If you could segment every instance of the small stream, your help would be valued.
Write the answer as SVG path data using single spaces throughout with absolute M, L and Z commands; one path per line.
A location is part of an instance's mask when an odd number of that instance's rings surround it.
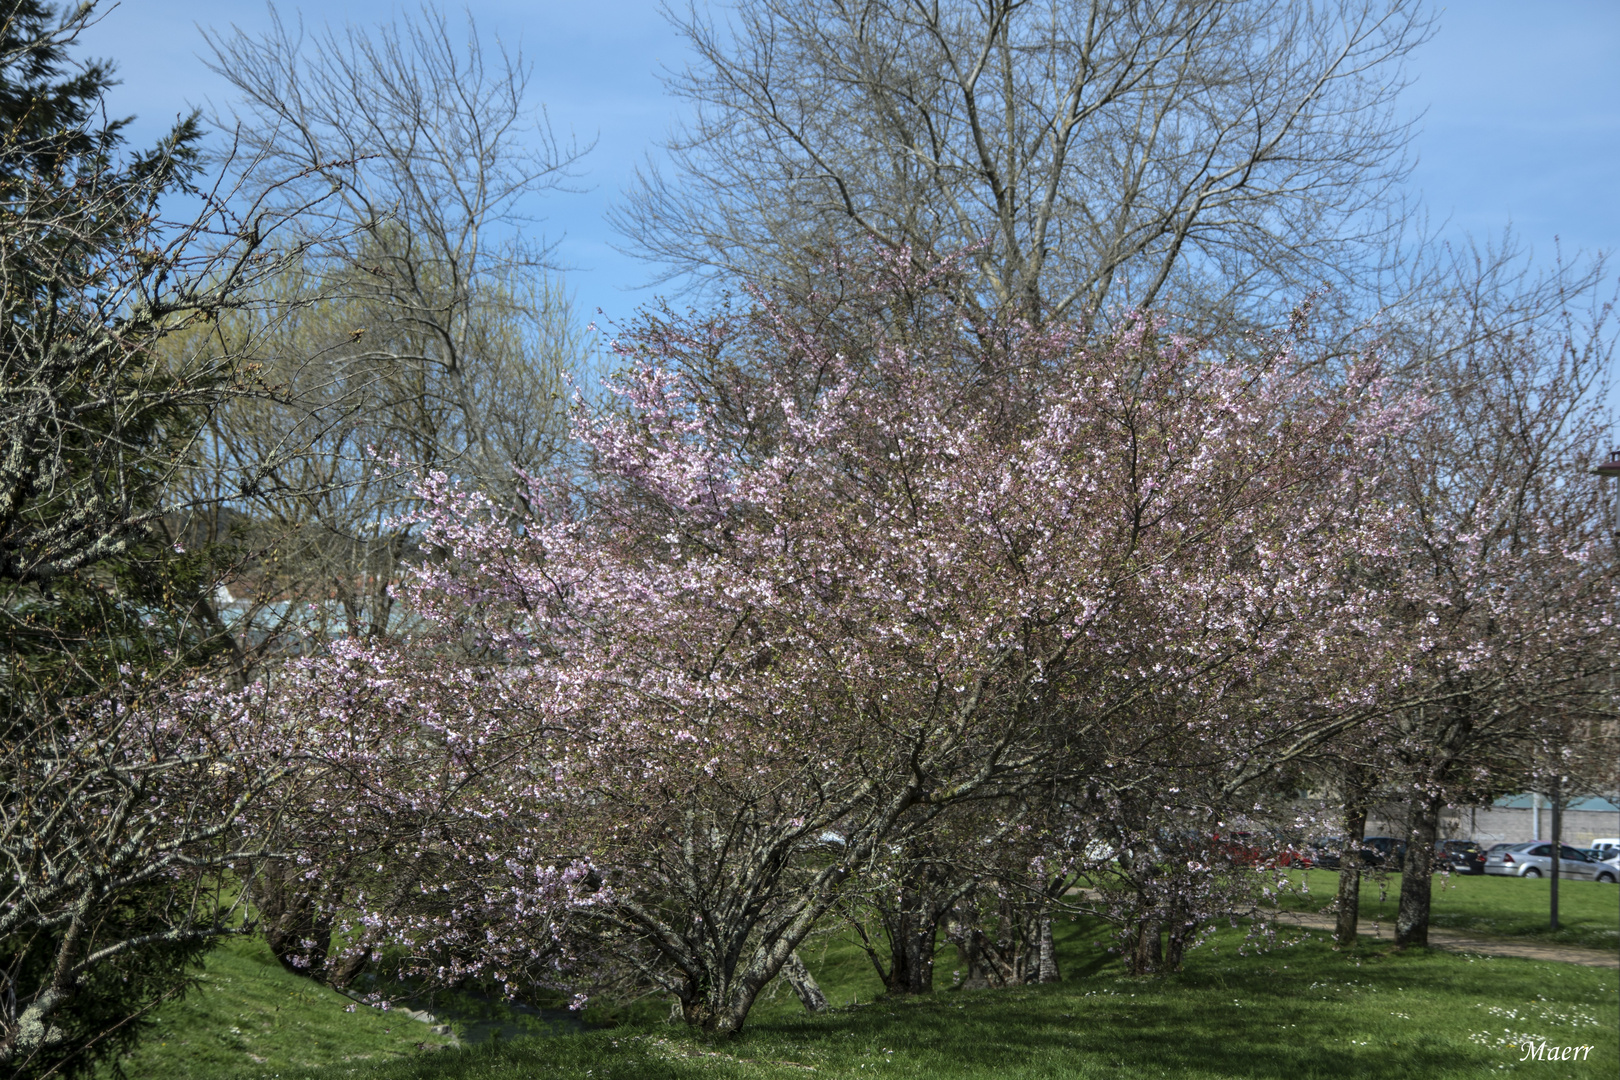
M 450 1025 L 463 1045 L 535 1036 L 555 1037 L 580 1033 L 598 1026 L 585 1023 L 581 1013 L 565 1008 L 542 1008 L 469 990 L 441 991 L 414 993 L 392 999 L 394 1011 L 406 1013 L 428 1025 Z M 380 989 L 384 981 L 372 979 L 370 989 Z
M 495 1040 L 507 1040 L 529 1036 L 554 1037 L 578 1033 L 590 1029 L 579 1013 L 565 1008 L 557 1009 L 538 1008 L 520 1003 L 509 1003 L 464 993 L 459 997 L 472 997 L 480 1001 L 480 1005 L 464 1005 L 460 1002 L 441 999 L 430 1005 L 426 1000 L 411 998 L 401 1003 L 404 1007 L 432 1014 L 435 1023 L 452 1025 L 462 1043 L 470 1045 Z

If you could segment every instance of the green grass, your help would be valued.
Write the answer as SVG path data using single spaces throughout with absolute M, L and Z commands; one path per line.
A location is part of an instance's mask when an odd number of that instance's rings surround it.
M 1560 931 L 1549 930 L 1550 880 L 1458 875 L 1434 877 L 1431 925 L 1488 937 L 1574 945 L 1620 952 L 1620 887 L 1588 881 L 1560 880 Z M 1397 912 L 1401 875 L 1391 874 L 1381 895 L 1378 881 L 1369 878 L 1362 885 L 1359 909 L 1362 920 L 1376 920 L 1392 927 Z M 1294 910 L 1321 910 L 1335 899 L 1338 875 L 1331 871 L 1306 871 L 1303 875 L 1310 891 L 1305 895 L 1286 896 L 1282 906 Z
M 1537 1076 L 1612 1077 L 1620 1063 L 1620 973 L 1606 969 L 1418 951 L 1399 953 L 1368 943 L 1354 952 L 1334 952 L 1320 932 L 1263 955 L 1238 955 L 1241 936 L 1230 931 L 1188 957 L 1187 972 L 1166 978 L 1127 978 L 1099 932 L 1070 923 L 1059 938 L 1066 981 L 1050 986 L 972 992 L 945 990 L 918 1001 L 878 999 L 876 979 L 855 948 L 833 937 L 804 951 L 837 1009 L 823 1016 L 806 1015 L 786 990 L 760 1003 L 742 1037 L 714 1043 L 648 1020 L 663 1007 L 628 1011 L 620 1027 L 553 1039 L 527 1039 L 392 1060 L 379 1046 L 368 1060 L 351 1053 L 319 1070 L 253 1065 L 242 1058 L 183 1073 L 168 1063 L 128 1068 L 132 1080 L 279 1076 L 304 1080 L 532 1080 L 567 1077 L 594 1080 L 815 1077 L 956 1078 L 975 1080 L 1038 1078 L 1254 1077 L 1266 1080 L 1463 1078 L 1524 1069 Z M 1553 1045 L 1586 1044 L 1596 1048 L 1584 1063 L 1520 1062 L 1521 1050 L 1509 1047 L 1517 1034 L 1543 1036 Z M 942 952 L 940 982 L 949 985 L 951 952 Z
M 420 1054 L 418 1043 L 440 1048 L 451 1040 L 429 1034 L 428 1026 L 397 1013 L 386 1013 L 363 1006 L 347 1013 L 348 998 L 284 970 L 260 940 L 232 940 L 209 952 L 199 988 L 180 1001 L 168 1003 L 156 1012 L 156 1030 L 120 1062 L 128 1077 L 170 1080 L 216 1080 L 238 1076 L 270 1076 L 307 1066 L 341 1065 L 399 1059 Z

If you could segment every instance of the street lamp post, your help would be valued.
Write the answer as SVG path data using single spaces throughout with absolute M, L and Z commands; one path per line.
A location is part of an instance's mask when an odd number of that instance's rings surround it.
M 1615 478 L 1620 479 L 1620 449 L 1611 450 L 1607 460 L 1591 470 L 1596 475 L 1605 479 Z M 1612 501 L 1613 507 L 1613 532 L 1620 536 L 1620 492 Z
M 1551 927 L 1555 932 L 1558 928 L 1557 891 L 1558 855 L 1558 816 L 1555 808 L 1555 836 L 1553 849 L 1552 878 L 1552 898 Z M 1615 479 L 1620 482 L 1620 449 L 1611 449 L 1608 459 L 1591 470 L 1596 475 L 1603 479 Z M 1617 540 L 1620 540 L 1620 484 L 1611 499 L 1613 508 L 1612 531 Z M 1611 690 L 1613 676 L 1611 671 Z

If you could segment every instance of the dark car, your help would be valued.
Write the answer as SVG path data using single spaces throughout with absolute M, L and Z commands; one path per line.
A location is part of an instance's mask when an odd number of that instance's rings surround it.
M 1342 868 L 1345 843 L 1343 838 L 1332 837 L 1311 840 L 1306 852 L 1315 868 L 1337 870 Z M 1373 868 L 1383 865 L 1386 854 L 1366 841 L 1356 849 L 1358 865 L 1363 868 Z M 1395 841 L 1401 848 L 1404 852 L 1404 841 Z
M 1308 843 L 1307 849 L 1311 862 L 1316 868 L 1336 870 L 1341 868 L 1341 853 L 1343 846 L 1343 838 L 1333 837 L 1311 839 Z
M 1396 870 L 1400 870 L 1404 864 L 1406 854 L 1407 842 L 1398 838 L 1381 836 L 1363 838 L 1363 858 L 1367 865 Z
M 1485 874 L 1486 855 L 1479 845 L 1467 840 L 1443 840 L 1436 845 L 1437 863 L 1449 867 L 1452 873 L 1479 875 Z

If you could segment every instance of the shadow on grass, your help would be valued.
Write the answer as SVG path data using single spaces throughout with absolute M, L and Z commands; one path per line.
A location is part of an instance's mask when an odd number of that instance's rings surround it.
M 906 1047 L 905 1060 L 891 1060 L 894 1074 L 941 1077 L 1099 1075 L 1241 1076 L 1296 1080 L 1313 1077 L 1434 1077 L 1501 1064 L 1502 1055 L 1482 1049 L 1462 1051 L 1453 1039 L 1429 1039 L 1418 1029 L 1394 1035 L 1370 1031 L 1328 994 L 1309 1000 L 1304 990 L 1315 981 L 1276 976 L 1257 979 L 1212 971 L 1152 980 L 1113 978 L 1079 979 L 1054 987 L 962 992 L 931 1001 L 884 1003 L 826 1018 L 758 1027 L 738 1042 L 733 1053 L 767 1056 L 790 1045 L 827 1041 L 851 1046 L 822 1060 L 837 1075 L 856 1075 L 863 1063 L 858 1047 Z M 1421 996 L 1430 980 L 1409 969 L 1403 989 Z
M 1251 1077 L 1261 1080 L 1312 1080 L 1343 1077 L 1396 1080 L 1475 1076 L 1518 1061 L 1519 1051 L 1469 1037 L 1490 1026 L 1490 1009 L 1509 1010 L 1555 1043 L 1587 1042 L 1599 1045 L 1583 1075 L 1614 1075 L 1616 1032 L 1601 1022 L 1617 991 L 1614 973 L 1510 960 L 1488 961 L 1422 951 L 1336 953 L 1319 939 L 1259 956 L 1237 956 L 1238 935 L 1229 935 L 1218 952 L 1199 950 L 1183 974 L 1154 979 L 1124 978 L 1115 960 L 1096 950 L 1097 934 L 1065 934 L 1066 980 L 1056 985 L 985 991 L 945 991 L 917 999 L 885 999 L 816 1016 L 783 1013 L 755 1023 L 739 1038 L 713 1042 L 677 1029 L 638 1027 L 431 1055 L 375 1072 L 392 1080 L 524 1080 L 587 1076 L 594 1080 L 685 1080 L 689 1077 L 914 1077 L 918 1078 Z

